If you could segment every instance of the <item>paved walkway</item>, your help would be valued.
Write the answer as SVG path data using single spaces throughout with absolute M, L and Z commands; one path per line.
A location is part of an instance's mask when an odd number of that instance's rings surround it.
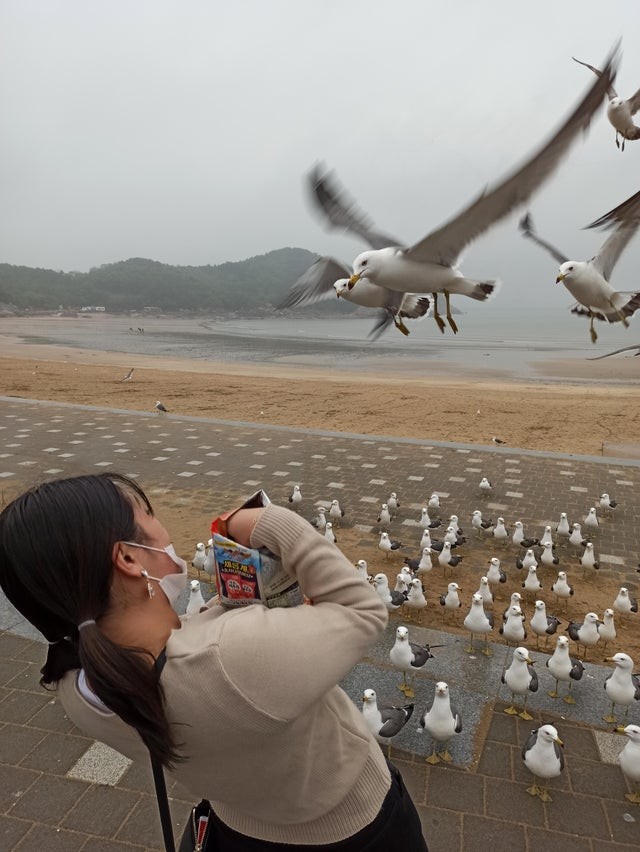
M 531 530 L 556 521 L 561 510 L 581 519 L 596 496 L 606 489 L 621 503 L 615 523 L 604 523 L 598 537 L 602 575 L 637 591 L 640 545 L 640 466 L 638 461 L 551 455 L 516 450 L 315 432 L 199 419 L 187 419 L 0 398 L 0 498 L 3 502 L 41 478 L 112 469 L 135 475 L 152 495 L 187 512 L 223 508 L 261 486 L 278 502 L 283 502 L 293 483 L 301 483 L 309 516 L 314 503 L 339 497 L 348 511 L 348 525 L 337 534 L 374 564 L 378 557 L 374 522 L 379 503 L 390 490 L 398 491 L 403 505 L 393 532 L 411 543 L 418 533 L 416 517 L 433 489 L 463 520 L 481 503 L 476 485 L 484 474 L 494 483 L 494 492 L 482 508 L 513 521 L 519 516 Z M 467 640 L 458 633 L 441 630 L 440 614 L 427 628 L 410 625 L 411 638 L 444 645 L 416 680 L 415 715 L 391 750 L 419 807 L 432 852 L 455 850 L 620 850 L 640 847 L 640 809 L 623 798 L 629 789 L 615 761 L 624 739 L 600 720 L 608 708 L 601 685 L 609 669 L 589 664 L 586 678 L 575 687 L 576 705 L 568 706 L 545 695 L 551 684 L 544 668 L 545 654 L 532 650 L 542 689 L 530 700 L 533 722 L 504 715 L 506 695 L 499 682 L 507 648 L 495 643 L 493 657 L 466 654 Z M 158 850 L 161 846 L 149 772 L 83 736 L 66 718 L 54 694 L 43 692 L 37 681 L 46 646 L 5 600 L 0 605 L 0 850 Z M 555 723 L 565 743 L 566 771 L 551 786 L 552 802 L 545 804 L 525 792 L 531 781 L 519 753 L 531 729 L 544 722 Z M 417 732 L 419 715 L 431 701 L 436 680 L 446 679 L 464 720 L 464 731 L 450 746 L 454 764 L 430 766 L 424 762 L 432 747 L 428 736 Z M 384 638 L 342 684 L 358 705 L 364 688 L 373 687 L 383 699 L 399 700 L 398 677 L 387 661 L 397 620 L 393 619 Z M 462 578 L 476 583 L 486 552 L 470 544 Z M 177 833 L 193 798 L 173 785 L 170 791 Z M 629 719 L 640 724 L 640 708 L 633 707 Z

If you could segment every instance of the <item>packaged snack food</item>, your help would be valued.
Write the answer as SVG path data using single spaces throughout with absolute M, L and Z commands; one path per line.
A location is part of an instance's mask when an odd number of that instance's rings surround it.
M 238 544 L 227 536 L 227 521 L 239 508 L 253 508 L 267 505 L 270 501 L 265 492 L 261 490 L 251 496 L 242 506 L 221 515 L 213 521 L 211 527 L 213 542 L 216 587 L 222 605 L 229 607 L 245 606 L 250 604 L 261 603 L 268 607 L 283 607 L 296 606 L 304 602 L 303 594 L 296 580 L 284 570 L 281 560 L 265 548 L 255 549 Z

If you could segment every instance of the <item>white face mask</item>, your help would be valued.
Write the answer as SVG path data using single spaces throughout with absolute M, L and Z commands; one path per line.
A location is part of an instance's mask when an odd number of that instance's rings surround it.
M 170 544 L 163 548 L 157 548 L 133 542 L 123 542 L 124 544 L 158 552 L 166 553 L 176 565 L 180 567 L 180 573 L 167 574 L 162 578 L 156 578 L 150 575 L 144 574 L 149 579 L 158 582 L 160 587 L 166 596 L 170 604 L 174 606 L 181 594 L 186 588 L 188 576 L 187 562 L 176 554 L 173 544 Z

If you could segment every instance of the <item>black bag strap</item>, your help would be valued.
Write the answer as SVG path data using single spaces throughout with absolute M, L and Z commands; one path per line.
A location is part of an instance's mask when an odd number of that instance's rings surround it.
M 166 852 L 175 852 L 175 845 L 165 777 L 162 765 L 150 755 L 151 763 L 155 788 L 164 842 Z M 160 676 L 166 661 L 166 653 L 164 648 L 156 659 L 155 666 Z

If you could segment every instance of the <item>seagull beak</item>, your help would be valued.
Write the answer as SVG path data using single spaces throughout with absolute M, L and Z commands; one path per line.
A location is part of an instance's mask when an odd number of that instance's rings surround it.
M 556 283 L 560 283 L 564 281 L 565 277 L 565 275 L 563 274 L 559 274 L 556 279 Z
M 558 737 L 556 737 L 554 741 L 561 747 L 564 747 L 564 742 Z
M 360 274 L 354 274 L 349 278 L 348 285 L 348 289 L 351 290 L 359 280 L 360 280 L 361 276 Z
M 336 295 L 338 299 L 341 297 L 341 293 L 340 291 L 336 291 Z
M 535 663 L 535 661 L 528 657 L 527 656 L 526 663 L 530 665 L 534 665 Z

